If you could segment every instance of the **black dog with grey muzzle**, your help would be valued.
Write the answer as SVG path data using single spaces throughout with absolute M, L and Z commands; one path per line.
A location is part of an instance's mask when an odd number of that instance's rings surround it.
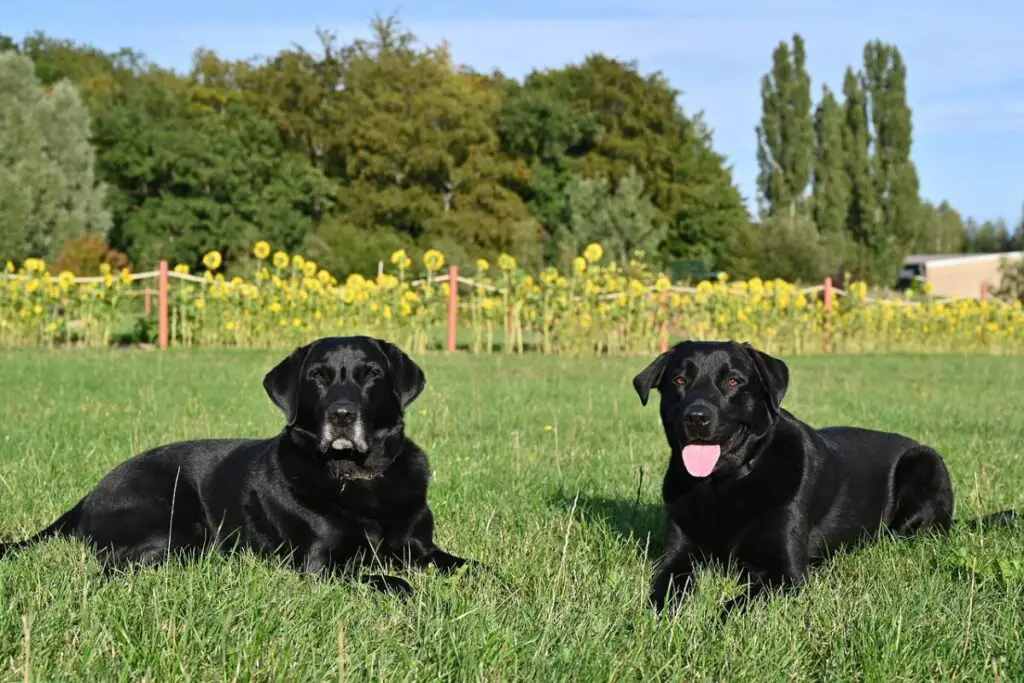
M 359 336 L 320 339 L 297 349 L 266 375 L 262 384 L 288 421 L 281 434 L 266 440 L 207 440 L 180 442 L 159 447 L 129 459 L 105 476 L 93 491 L 49 527 L 24 542 L 0 546 L 0 556 L 51 536 L 77 537 L 93 545 L 106 569 L 162 562 L 168 554 L 193 555 L 209 547 L 224 551 L 240 548 L 289 558 L 297 569 L 357 577 L 385 591 L 408 593 L 412 588 L 403 579 L 382 575 L 359 576 L 360 567 L 373 558 L 410 567 L 434 566 L 447 574 L 468 562 L 438 548 L 433 540 L 434 522 L 426 497 L 430 472 L 425 454 L 404 434 L 403 412 L 425 388 L 425 377 L 420 367 L 396 346 L 381 340 Z

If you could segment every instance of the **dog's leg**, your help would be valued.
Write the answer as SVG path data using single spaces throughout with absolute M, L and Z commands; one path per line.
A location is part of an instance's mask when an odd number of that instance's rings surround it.
M 436 547 L 421 556 L 416 564 L 422 567 L 430 566 L 434 566 L 441 572 L 445 574 L 452 574 L 462 567 L 468 565 L 473 566 L 477 563 L 453 555 Z
M 414 591 L 412 587 L 408 582 L 401 578 L 382 574 L 366 574 L 355 577 L 358 581 L 371 586 L 383 594 L 391 595 L 395 595 L 403 598 L 411 595 Z
M 941 532 L 947 531 L 952 525 L 953 499 L 952 485 L 946 466 L 937 452 L 927 446 L 919 446 L 910 449 L 900 456 L 893 475 L 893 512 L 888 525 L 895 536 L 907 537 L 934 530 Z
M 745 541 L 737 551 L 737 558 L 743 563 L 745 576 L 749 580 L 746 590 L 726 603 L 720 615 L 723 620 L 734 612 L 741 612 L 752 602 L 771 592 L 780 590 L 794 596 L 802 590 L 807 580 L 809 563 L 808 534 L 803 518 L 788 511 L 766 517 L 755 529 L 749 532 Z
M 432 513 L 429 508 L 424 508 L 422 513 L 413 525 L 406 551 L 402 554 L 401 561 L 407 566 L 419 569 L 424 569 L 430 566 L 435 566 L 442 574 L 452 574 L 464 567 L 470 570 L 478 570 L 486 568 L 478 562 L 456 556 L 443 550 L 436 545 L 433 538 L 434 524 Z
M 369 585 L 382 593 L 404 597 L 411 595 L 414 591 L 410 583 L 401 578 L 380 573 L 366 574 L 360 572 L 367 563 L 365 550 L 340 548 L 328 543 L 314 543 L 301 558 L 297 567 L 300 571 L 320 577 L 335 576 L 347 581 L 354 581 Z M 338 561 L 338 557 L 346 557 L 346 561 Z
M 693 578 L 693 556 L 696 549 L 675 522 L 670 519 L 666 523 L 665 550 L 654 579 L 649 597 L 650 602 L 658 612 L 663 610 L 671 589 L 673 599 L 682 600 L 691 585 Z

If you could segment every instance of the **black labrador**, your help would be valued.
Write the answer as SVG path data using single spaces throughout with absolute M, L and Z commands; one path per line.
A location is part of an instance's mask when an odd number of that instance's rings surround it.
M 287 419 L 282 433 L 266 440 L 206 440 L 172 443 L 132 457 L 104 476 L 95 489 L 49 527 L 24 542 L 0 546 L 0 556 L 51 536 L 76 537 L 92 544 L 106 570 L 160 563 L 169 553 L 193 555 L 209 547 L 227 551 L 244 547 L 264 556 L 287 557 L 296 569 L 319 574 L 336 573 L 364 581 L 385 592 L 409 593 L 412 587 L 399 577 L 360 574 L 360 568 L 373 559 L 421 568 L 430 565 L 450 574 L 468 562 L 438 548 L 433 539 L 434 521 L 427 503 L 429 467 L 424 452 L 404 434 L 403 412 L 425 388 L 423 370 L 393 343 L 359 336 L 320 339 L 295 350 L 264 377 L 263 387 Z
M 885 529 L 897 537 L 950 530 L 954 501 L 949 473 L 938 452 L 903 435 L 850 427 L 812 428 L 780 407 L 790 382 L 787 364 L 746 344 L 731 342 L 682 342 L 659 356 L 632 381 L 644 406 L 653 387 L 659 389 L 661 421 L 672 453 L 662 489 L 666 518 L 664 552 L 649 597 L 657 611 L 663 609 L 671 587 L 675 598 L 681 598 L 690 586 L 695 563 L 703 558 L 736 563 L 749 580 L 748 590 L 725 606 L 722 617 L 768 589 L 801 590 L 810 566 L 831 551 L 855 546 Z M 1008 522 L 1016 513 L 1005 510 L 973 524 Z

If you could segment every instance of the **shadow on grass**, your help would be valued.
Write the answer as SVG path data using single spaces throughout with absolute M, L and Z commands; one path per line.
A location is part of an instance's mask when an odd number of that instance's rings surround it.
M 596 523 L 605 525 L 624 542 L 628 544 L 640 555 L 656 561 L 662 551 L 663 519 L 663 507 L 635 499 L 611 497 L 598 494 L 581 493 L 577 496 L 562 489 L 550 498 L 549 503 L 552 507 L 567 510 L 576 505 L 576 519 L 585 524 Z

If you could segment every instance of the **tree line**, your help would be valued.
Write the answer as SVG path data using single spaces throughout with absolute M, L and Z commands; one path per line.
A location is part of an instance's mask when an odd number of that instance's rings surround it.
M 911 113 L 906 104 L 906 68 L 895 46 L 870 43 L 862 70 L 847 72 L 842 101 L 826 87 L 814 109 L 803 40 L 779 43 L 762 83 L 763 117 L 758 129 L 758 216 L 751 216 L 701 114 L 684 112 L 677 92 L 660 73 L 642 74 L 636 65 L 593 53 L 577 64 L 531 73 L 521 81 L 456 65 L 445 46 L 423 46 L 392 17 L 374 20 L 370 38 L 341 44 L 332 33 L 319 31 L 316 51 L 294 47 L 265 58 L 227 61 L 208 49 L 197 50 L 187 73 L 160 67 L 130 48 L 112 53 L 38 33 L 17 41 L 0 36 L 0 234 L 7 260 L 39 256 L 85 272 L 105 261 L 148 266 L 161 259 L 198 265 L 203 253 L 217 249 L 229 270 L 247 264 L 250 245 L 262 238 L 287 251 L 301 251 L 336 272 L 369 271 L 398 248 L 416 255 L 434 247 L 461 265 L 505 251 L 529 269 L 552 263 L 565 268 L 585 244 L 600 240 L 611 257 L 625 263 L 639 250 L 661 267 L 804 279 L 844 270 L 889 283 L 907 251 L 1000 250 L 1019 243 L 1023 230 L 1011 234 L 1005 224 L 974 225 L 945 203 L 934 206 L 921 200 L 911 154 Z
M 896 46 L 873 40 L 864 47 L 862 68 L 847 67 L 840 96 L 825 83 L 815 104 L 806 65 L 807 55 L 803 38 L 797 33 L 790 44 L 781 41 L 772 54 L 772 68 L 761 81 L 762 117 L 757 129 L 759 174 L 757 179 L 759 211 L 773 252 L 766 266 L 769 274 L 791 279 L 816 278 L 826 274 L 852 275 L 869 281 L 891 283 L 908 253 L 996 252 L 1024 248 L 1024 218 L 1013 235 L 1003 221 L 979 223 L 963 217 L 945 201 L 936 205 L 921 199 L 916 167 L 911 157 L 913 135 L 912 116 L 907 101 L 907 68 Z

